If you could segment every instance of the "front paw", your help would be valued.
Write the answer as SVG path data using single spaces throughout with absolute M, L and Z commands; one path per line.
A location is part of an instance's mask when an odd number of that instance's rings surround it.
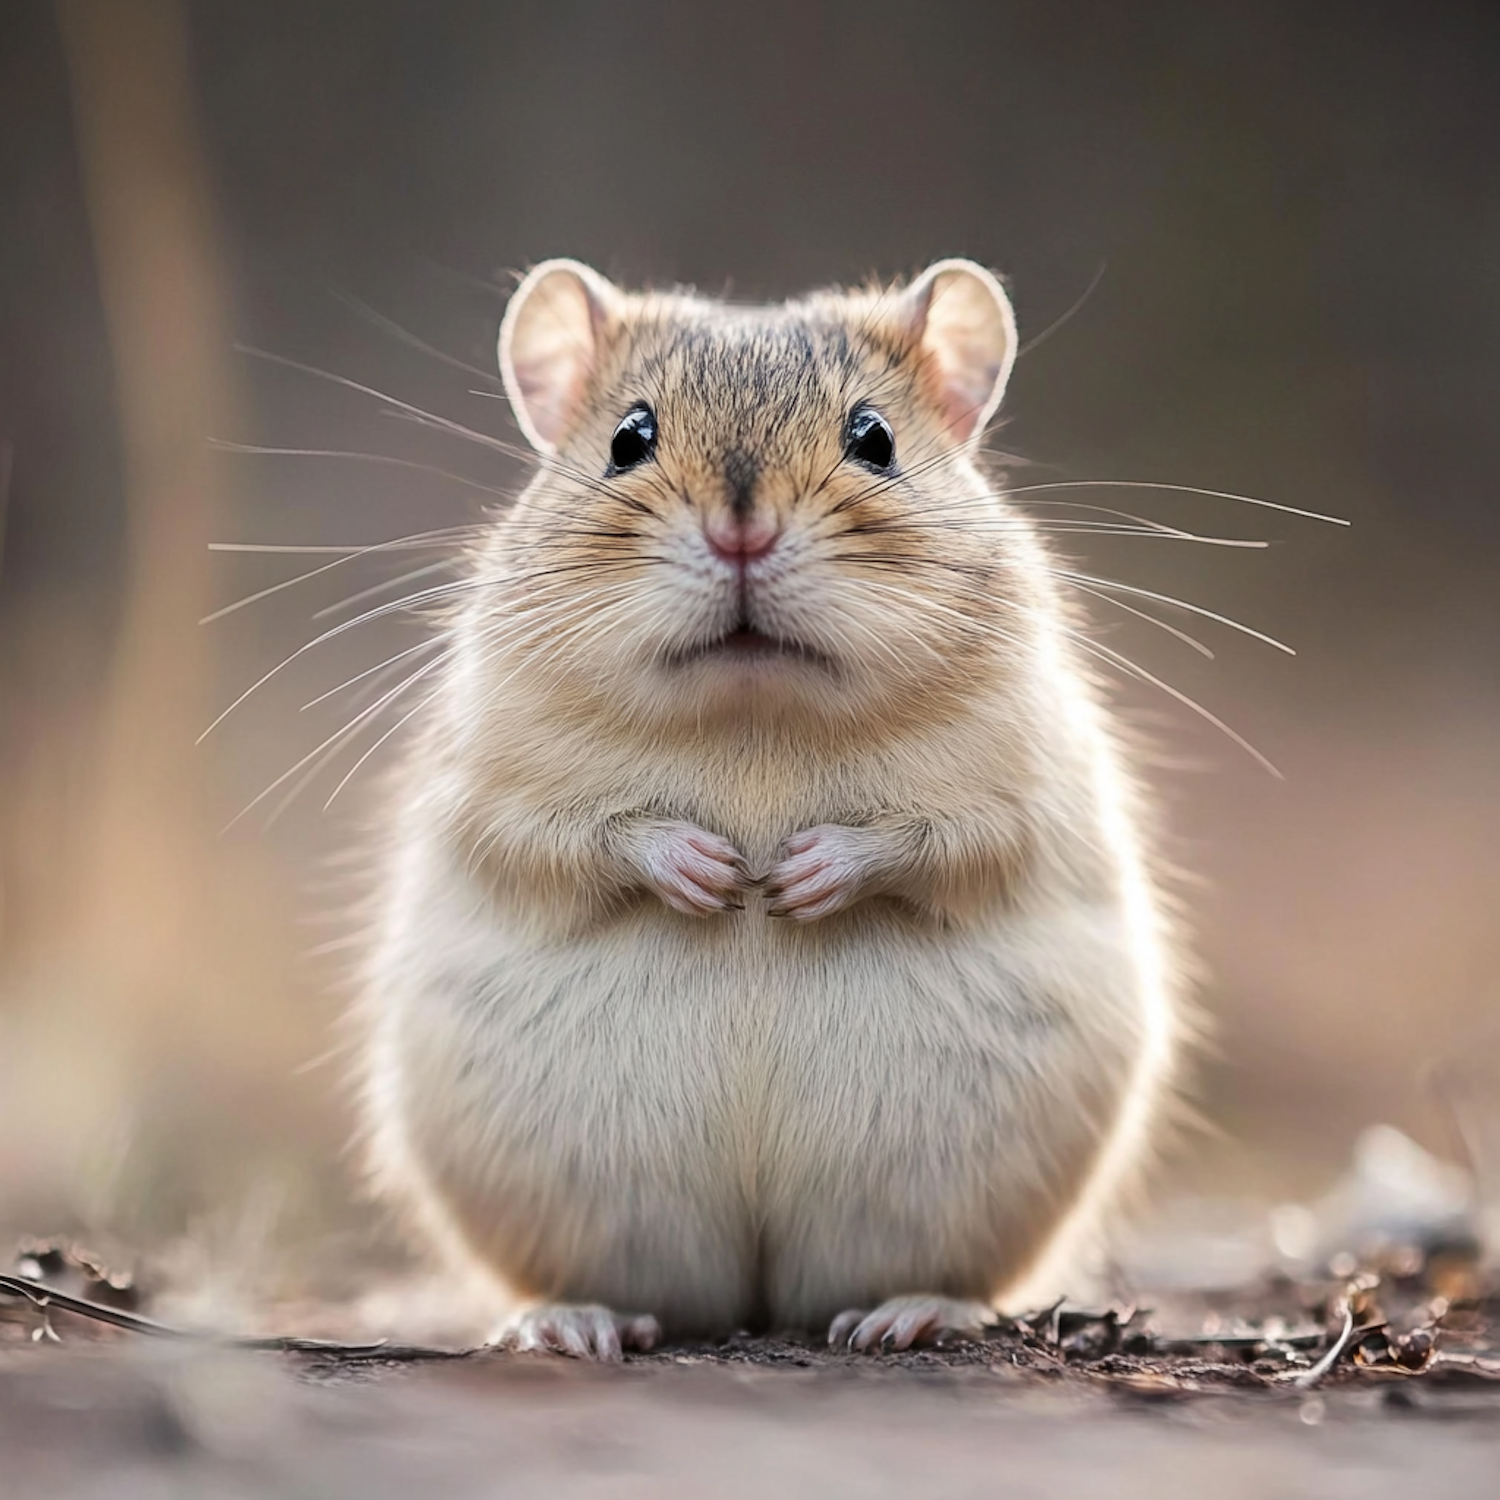
M 738 851 L 726 840 L 689 823 L 661 821 L 639 832 L 637 858 L 645 882 L 669 907 L 689 915 L 704 916 L 728 909 L 741 910 L 749 873 Z
M 874 868 L 871 845 L 876 836 L 868 829 L 823 824 L 798 833 L 783 843 L 779 860 L 763 884 L 771 915 L 808 923 L 846 908 L 869 890 Z

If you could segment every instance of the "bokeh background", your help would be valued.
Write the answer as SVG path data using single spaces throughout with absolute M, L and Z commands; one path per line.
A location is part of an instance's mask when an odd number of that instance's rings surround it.
M 303 705 L 421 638 L 420 621 L 381 617 L 302 653 L 196 745 L 197 735 L 247 687 L 317 634 L 394 593 L 341 602 L 443 558 L 441 549 L 358 556 L 203 626 L 201 617 L 343 554 L 210 550 L 210 544 L 350 549 L 463 522 L 525 475 L 504 453 L 434 431 L 377 397 L 241 350 L 242 344 L 346 379 L 509 442 L 515 435 L 490 372 L 504 289 L 534 259 L 572 253 L 631 283 L 680 281 L 756 299 L 967 253 L 1009 277 L 1027 340 L 997 443 L 1027 461 L 1016 482 L 1149 481 L 1232 492 L 1348 519 L 1337 527 L 1202 494 L 1125 489 L 1063 492 L 1212 535 L 1270 542 L 1258 551 L 1133 538 L 1071 538 L 1092 570 L 1241 619 L 1296 646 L 1293 659 L 1202 620 L 1164 615 L 1212 644 L 1212 662 L 1121 610 L 1094 609 L 1102 637 L 1223 719 L 1279 767 L 1277 780 L 1208 723 L 1140 683 L 1124 692 L 1164 749 L 1156 779 L 1202 956 L 1212 1037 L 1196 1086 L 1206 1124 L 1167 1159 L 1158 1197 L 1309 1198 L 1338 1175 L 1361 1128 L 1383 1120 L 1491 1175 L 1500 1041 L 1500 10 L 1491 3 L 796 4 L 527 3 L 517 0 L 6 0 L 0 37 L 0 1230 L 69 1230 L 265 1263 L 330 1233 L 371 1248 L 375 1221 L 353 1198 L 337 1023 L 359 841 L 398 734 L 323 804 L 395 718 L 377 716 L 283 808 L 301 773 L 225 825 L 360 710 L 369 681 Z M 238 452 L 235 446 L 380 456 Z

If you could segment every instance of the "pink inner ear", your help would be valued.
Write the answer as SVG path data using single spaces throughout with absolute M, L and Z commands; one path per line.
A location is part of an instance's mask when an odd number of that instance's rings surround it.
M 547 442 L 557 444 L 565 435 L 583 397 L 588 371 L 583 359 L 564 350 L 557 350 L 541 357 L 513 364 L 514 374 L 532 425 Z
M 945 429 L 955 442 L 966 442 L 972 436 L 988 402 L 1000 373 L 1000 366 L 993 361 L 953 363 L 944 359 L 938 350 L 929 350 L 930 370 L 938 407 Z
M 972 435 L 988 395 L 988 389 L 982 394 L 977 394 L 973 386 L 948 385 L 945 390 L 943 409 L 945 423 L 957 441 L 966 441 Z

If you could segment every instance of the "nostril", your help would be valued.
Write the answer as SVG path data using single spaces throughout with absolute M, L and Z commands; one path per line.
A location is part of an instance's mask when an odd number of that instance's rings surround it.
M 773 550 L 780 536 L 780 529 L 772 517 L 754 516 L 742 521 L 730 515 L 720 515 L 705 523 L 704 532 L 710 547 L 717 555 L 727 561 L 742 564 L 765 557 Z

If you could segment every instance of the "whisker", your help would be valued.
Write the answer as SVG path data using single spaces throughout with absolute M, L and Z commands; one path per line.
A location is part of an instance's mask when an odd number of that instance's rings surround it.
M 436 689 L 406 713 L 363 752 L 334 788 L 323 805 L 323 811 L 328 811 L 339 794 L 370 758 L 419 712 L 430 704 L 442 689 Z
M 353 555 L 364 551 L 365 547 L 352 545 L 228 543 L 208 543 L 209 551 L 266 555 L 325 555 L 332 554 L 344 556 Z
M 255 456 L 316 458 L 358 461 L 412 470 L 447 479 L 483 493 L 509 500 L 512 492 L 488 485 L 456 471 L 392 455 L 362 451 L 303 447 L 280 447 L 211 439 L 208 444 L 214 450 L 238 455 Z
M 311 615 L 314 621 L 328 618 L 349 607 L 370 598 L 375 597 L 420 578 L 449 569 L 456 565 L 455 560 L 445 559 L 398 576 L 355 593 L 335 604 L 324 607 Z
M 242 703 L 287 667 L 313 649 L 371 620 L 383 617 L 462 588 L 487 586 L 495 581 L 492 577 L 474 577 L 432 589 L 377 607 L 331 627 L 297 648 L 243 692 L 220 713 L 198 737 L 196 743 L 200 744 Z
M 1088 586 L 1074 581 L 1072 585 L 1081 592 L 1134 616 L 1172 635 L 1211 660 L 1215 659 L 1215 652 L 1203 642 L 1189 633 L 1143 610 Z
M 313 774 L 327 761 L 319 760 L 326 752 L 330 757 L 372 717 L 418 680 L 446 660 L 449 653 L 445 654 L 419 667 L 399 684 L 373 703 L 361 710 L 346 724 L 274 780 L 238 812 L 224 828 L 226 833 L 288 781 L 315 760 L 320 761 Z M 279 816 L 292 799 L 287 799 L 273 810 L 271 821 Z M 294 789 L 293 796 L 304 785 L 305 781 Z
M 1229 617 L 1195 604 L 1133 585 L 1116 582 L 1066 570 L 1052 569 L 1054 575 L 1073 582 L 1082 582 L 1103 590 L 1116 590 L 1185 610 L 1201 617 L 1215 621 L 1292 656 L 1297 654 L 1295 649 L 1273 637 Z
M 333 297 L 356 314 L 408 346 L 444 364 L 463 372 L 498 384 L 499 377 L 497 373 L 470 364 L 425 341 L 351 293 L 335 288 L 332 292 Z
M 459 533 L 452 528 L 428 533 L 420 533 L 391 542 L 383 542 L 355 549 L 329 548 L 265 548 L 243 544 L 209 544 L 210 551 L 301 552 L 312 551 L 318 553 L 332 551 L 338 554 L 334 560 L 248 595 L 201 618 L 198 623 L 205 626 L 275 594 L 321 575 L 350 560 L 388 550 L 398 550 L 410 544 L 422 545 L 425 537 L 439 538 L 443 543 L 454 540 Z M 438 563 L 434 568 L 448 565 Z
M 351 378 L 318 368 L 297 360 L 244 344 L 235 344 L 236 352 L 331 383 L 369 397 L 422 423 L 463 438 L 510 457 L 530 457 L 526 450 L 409 403 Z
M 1128 674 L 1155 687 L 1216 728 L 1278 779 L 1284 779 L 1278 768 L 1250 742 L 1216 715 L 1188 695 L 1140 666 L 1122 653 L 1095 641 L 1064 622 L 1053 621 L 1045 611 L 1030 610 L 1044 628 L 1054 625 L 1084 651 Z M 867 581 L 866 587 L 877 588 L 896 596 L 917 600 L 927 609 L 937 609 L 962 621 L 965 626 L 1016 647 L 1023 644 L 1016 636 L 990 623 L 973 619 L 959 611 L 893 586 Z
M 1082 649 L 1094 656 L 1165 693 L 1226 736 L 1278 780 L 1285 779 L 1279 769 L 1248 740 L 1211 711 L 1185 693 L 1152 674 L 1121 653 L 1090 639 L 1070 626 L 1062 625 L 1061 629 Z
M 1017 350 L 1017 359 L 1038 347 L 1065 326 L 1087 303 L 1101 282 L 1108 266 L 1101 262 L 1085 290 L 1069 308 L 1036 336 L 1020 345 Z
M 457 654 L 457 647 L 447 635 L 440 635 L 409 649 L 341 685 L 345 686 L 388 667 L 395 661 L 440 644 L 446 647 L 440 655 L 408 675 L 402 682 L 362 710 L 269 785 L 225 827 L 231 827 L 305 767 L 306 772 L 267 816 L 266 827 L 275 822 L 334 757 L 381 711 L 429 673 L 440 668 Z M 482 633 L 481 638 L 492 644 L 500 641 L 511 647 L 533 640 L 546 633 L 548 613 L 559 607 L 553 603 L 537 611 L 543 615 L 541 621 L 507 620 Z M 440 694 L 436 688 L 364 753 L 325 803 L 325 810 L 354 774 L 394 733 Z M 578 623 L 565 636 L 582 630 L 595 623 L 596 616 Z
M 1016 487 L 1009 494 L 1022 494 L 1063 489 L 1108 488 L 1142 489 L 1189 494 L 1232 501 L 1334 525 L 1349 526 L 1351 522 L 1344 518 L 1290 506 L 1256 497 L 1187 485 L 1146 481 L 1122 481 L 1085 480 L 1081 481 L 1062 481 Z
M 434 635 L 428 639 L 406 648 L 376 665 L 360 672 L 304 703 L 300 711 L 305 711 L 319 705 L 359 682 L 383 671 L 395 664 L 419 652 L 430 649 L 447 638 L 441 635 Z

